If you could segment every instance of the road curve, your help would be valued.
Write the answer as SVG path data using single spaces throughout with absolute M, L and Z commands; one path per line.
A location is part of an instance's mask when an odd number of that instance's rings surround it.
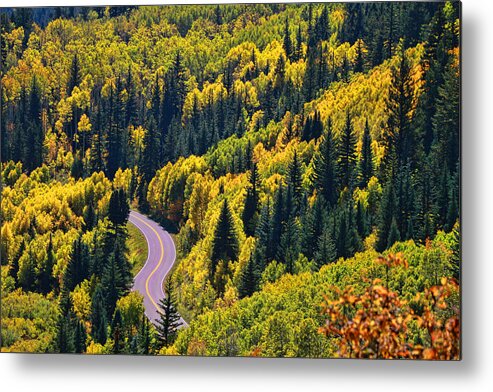
M 167 275 L 171 269 L 176 259 L 176 251 L 173 239 L 160 225 L 147 217 L 135 211 L 131 211 L 129 217 L 129 221 L 139 229 L 146 239 L 148 247 L 148 256 L 145 264 L 135 277 L 132 290 L 137 291 L 143 295 L 144 299 L 145 314 L 151 322 L 155 323 L 159 316 L 159 301 L 166 296 L 163 287 L 163 283 Z M 188 324 L 181 318 L 182 327 Z

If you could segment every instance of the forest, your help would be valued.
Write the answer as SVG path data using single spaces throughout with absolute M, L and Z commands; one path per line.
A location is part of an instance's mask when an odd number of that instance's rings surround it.
M 456 2 L 364 2 L 336 3 L 25 8 L 1 9 L 1 242 L 1 352 L 340 358 L 460 359 L 460 190 L 460 4 Z M 148 215 L 174 236 L 177 260 L 164 285 L 167 298 L 160 303 L 161 319 L 156 323 L 146 317 L 142 295 L 130 288 L 142 261 L 131 255 L 144 252 L 128 219 L 131 209 Z M 179 314 L 188 324 L 179 328 Z

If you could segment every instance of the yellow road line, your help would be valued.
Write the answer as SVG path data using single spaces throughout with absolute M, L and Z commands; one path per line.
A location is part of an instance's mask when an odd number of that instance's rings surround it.
M 149 282 L 154 273 L 157 271 L 161 264 L 163 260 L 164 256 L 164 246 L 160 237 L 158 233 L 153 227 L 143 220 L 137 216 L 132 216 L 151 229 L 156 235 L 160 244 L 161 255 L 158 263 L 151 273 L 149 275 L 146 280 L 145 289 L 146 287 L 146 292 L 149 298 L 157 310 L 160 311 L 159 307 L 153 299 L 149 291 Z M 149 254 L 150 253 L 150 249 L 148 249 Z

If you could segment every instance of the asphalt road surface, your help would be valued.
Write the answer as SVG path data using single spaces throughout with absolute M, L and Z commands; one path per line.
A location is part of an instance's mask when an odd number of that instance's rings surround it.
M 168 232 L 163 229 L 160 225 L 147 217 L 135 211 L 130 211 L 129 221 L 139 229 L 147 240 L 148 248 L 148 256 L 144 266 L 135 277 L 132 290 L 140 292 L 144 298 L 145 314 L 151 322 L 155 323 L 159 316 L 159 301 L 166 296 L 163 287 L 163 283 L 167 275 L 171 269 L 176 259 L 176 251 L 173 239 Z M 181 318 L 182 326 L 187 326 L 185 321 Z

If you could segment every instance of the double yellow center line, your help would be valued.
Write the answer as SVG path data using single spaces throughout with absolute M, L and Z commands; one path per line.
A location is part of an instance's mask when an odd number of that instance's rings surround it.
M 142 219 L 135 215 L 134 216 L 132 216 L 145 225 L 153 231 L 158 239 L 160 246 L 160 250 L 161 252 L 159 261 L 147 278 L 145 283 L 145 287 L 147 295 L 157 310 L 159 311 L 160 309 L 158 305 L 154 300 L 151 295 L 149 289 L 149 283 L 151 278 L 157 270 L 158 270 L 162 263 L 164 258 L 164 245 L 157 231 L 150 225 Z M 148 258 L 150 254 L 150 249 L 148 249 Z

